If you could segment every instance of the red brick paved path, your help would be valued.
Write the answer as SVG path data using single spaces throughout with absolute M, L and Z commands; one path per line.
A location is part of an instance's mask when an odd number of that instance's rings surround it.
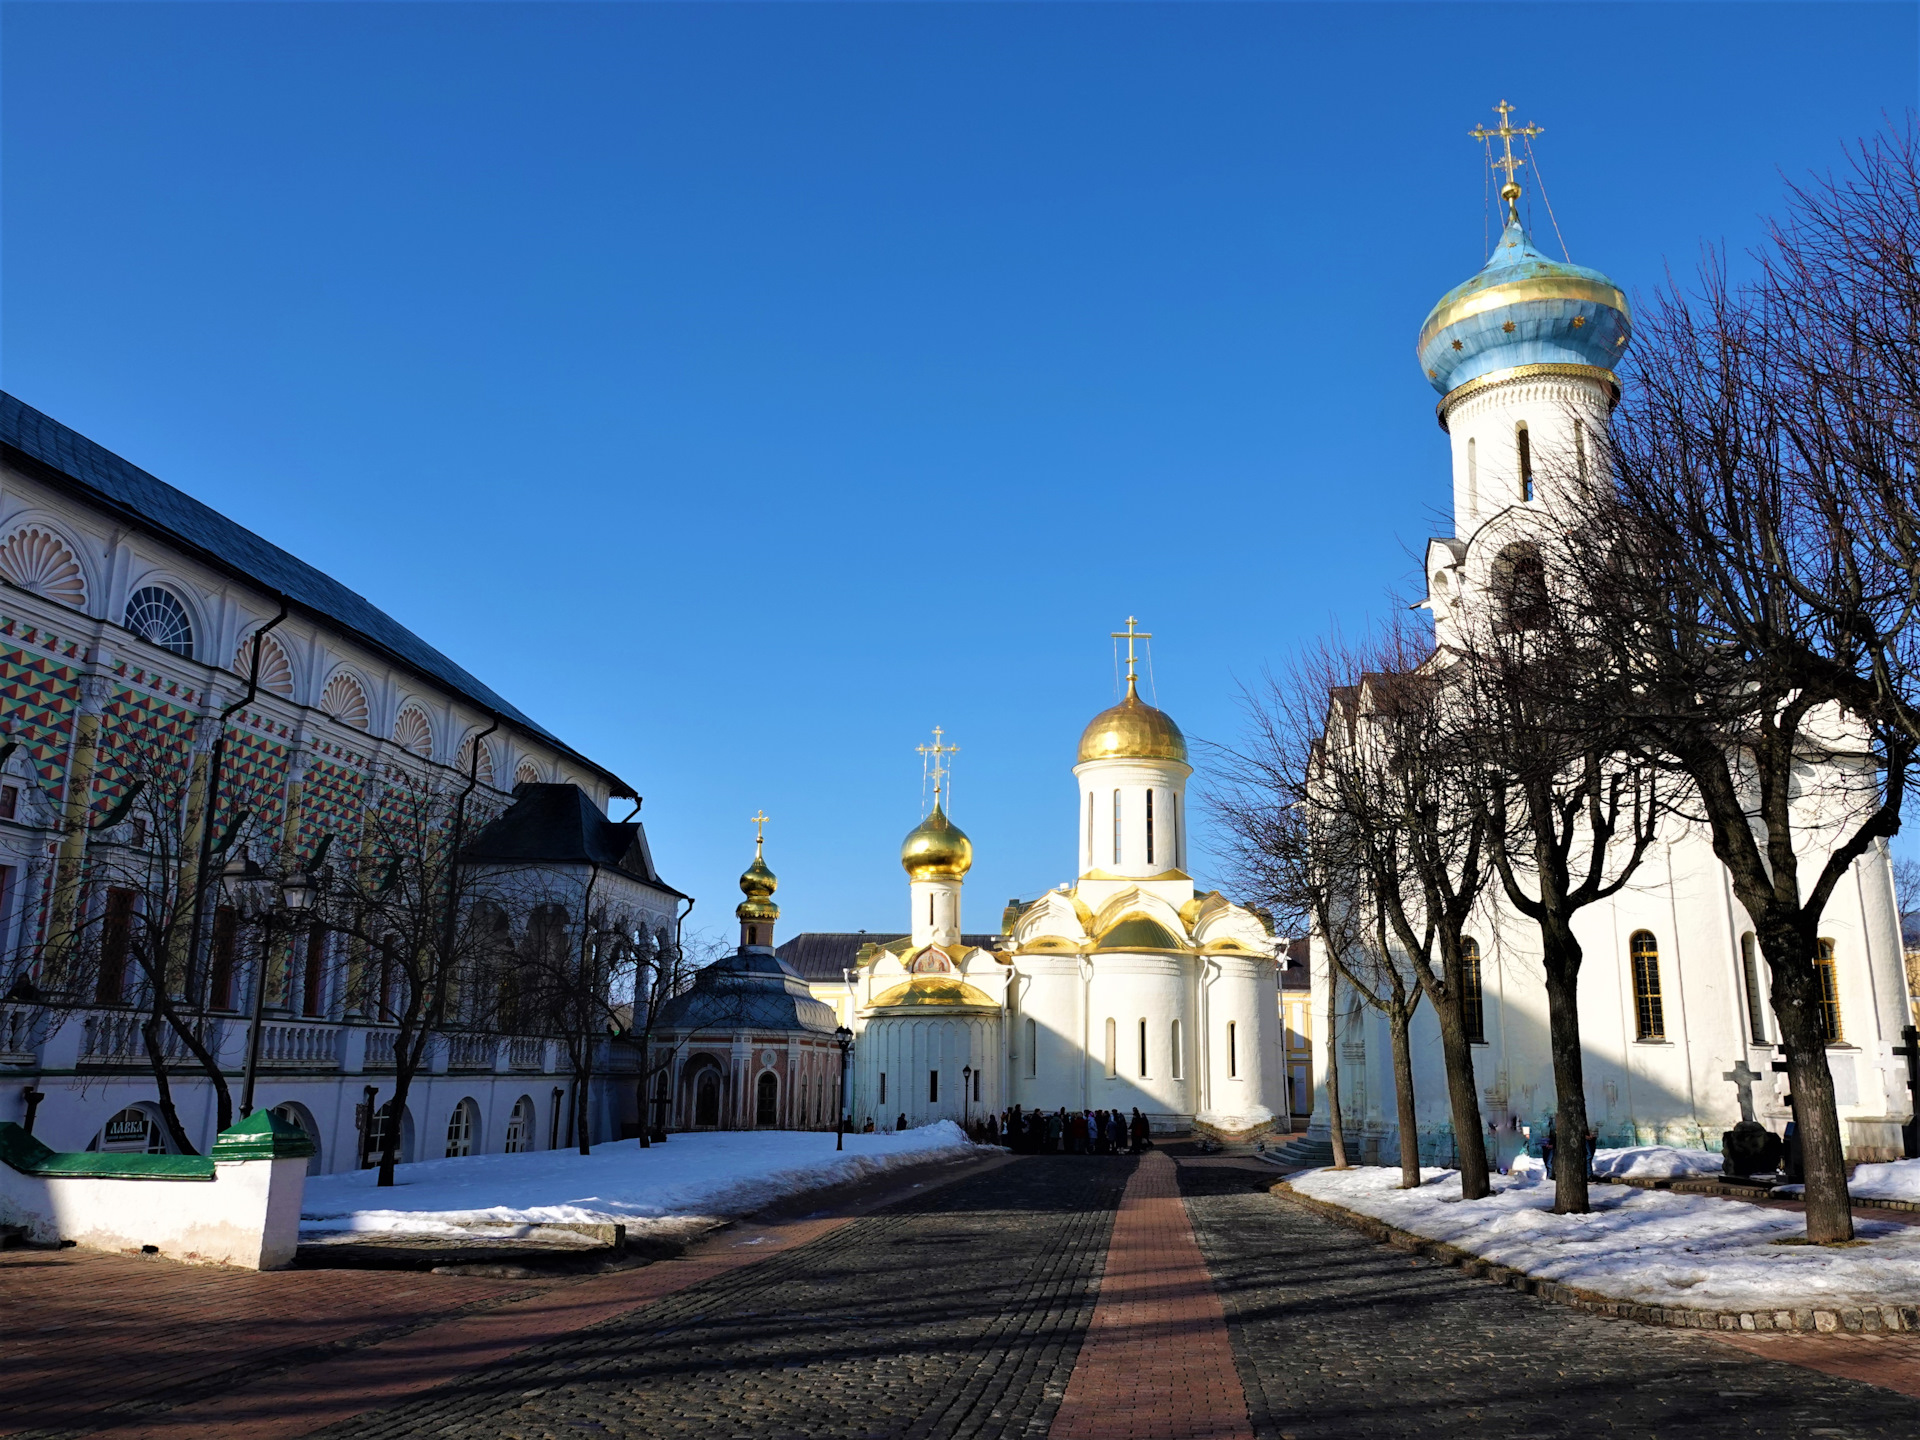
M 1920 1336 L 1910 1333 L 1820 1334 L 1729 1334 L 1721 1331 L 1710 1338 L 1761 1357 L 1887 1388 L 1911 1396 L 1920 1397 Z
M 1223 1311 L 1179 1193 L 1176 1166 L 1157 1150 L 1142 1160 L 1126 1189 L 1116 1219 L 1094 1315 L 1049 1440 L 1229 1440 L 1252 1435 Z

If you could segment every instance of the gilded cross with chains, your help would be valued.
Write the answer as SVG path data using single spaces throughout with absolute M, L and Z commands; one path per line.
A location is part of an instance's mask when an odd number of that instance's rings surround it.
M 1488 141 L 1495 137 L 1503 139 L 1503 155 L 1492 159 L 1493 166 L 1504 169 L 1507 178 L 1500 195 L 1508 202 L 1510 219 L 1517 219 L 1517 200 L 1521 192 L 1514 174 L 1525 162 L 1514 155 L 1511 142 L 1514 137 L 1530 138 L 1544 133 L 1543 128 L 1533 124 L 1517 127 L 1511 124 L 1510 118 L 1514 108 L 1503 99 L 1495 108 L 1501 117 L 1498 128 L 1477 127 L 1469 132 L 1471 138 Z
M 750 818 L 750 823 L 756 824 L 756 844 L 757 850 L 763 844 L 764 836 L 764 826 L 770 819 L 762 808 L 761 812 Z
M 1137 619 L 1130 615 L 1126 620 L 1127 629 L 1123 632 L 1111 632 L 1112 638 L 1126 638 L 1128 642 L 1127 663 L 1128 667 L 1127 678 L 1130 684 L 1135 681 L 1135 668 L 1136 664 L 1135 647 L 1135 640 L 1152 638 L 1151 632 L 1141 632 L 1137 630 Z
M 951 766 L 943 764 L 943 757 L 957 754 L 960 747 L 943 745 L 942 740 L 944 733 L 942 727 L 936 726 L 933 731 L 934 742 L 931 746 L 923 745 L 916 747 L 916 751 L 923 756 L 923 775 L 930 773 L 934 790 L 935 805 L 938 806 L 943 780 L 950 772 Z

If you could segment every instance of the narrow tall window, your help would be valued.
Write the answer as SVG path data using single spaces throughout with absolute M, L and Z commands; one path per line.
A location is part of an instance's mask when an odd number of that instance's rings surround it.
M 132 889 L 114 887 L 107 890 L 100 962 L 96 988 L 96 1002 L 113 1004 L 121 1002 L 124 997 L 127 964 L 131 948 L 135 895 Z
M 1114 1018 L 1110 1017 L 1105 1021 L 1104 1032 L 1105 1043 L 1104 1058 L 1105 1073 L 1109 1078 L 1117 1075 L 1117 1026 Z
M 1113 845 L 1113 865 L 1118 866 L 1121 862 L 1121 792 L 1117 788 L 1113 793 L 1112 801 Z
M 303 983 L 303 1015 L 317 1017 L 324 1013 L 325 999 L 326 929 L 315 925 L 308 938 Z
M 929 1071 L 929 1078 L 928 1097 L 929 1103 L 937 1103 L 939 1099 L 939 1071 L 935 1069 Z
M 1170 1023 L 1170 1049 L 1171 1061 L 1170 1072 L 1173 1079 L 1184 1079 L 1184 1068 L 1181 1021 L 1176 1018 Z
M 1470 437 L 1467 443 L 1467 506 L 1469 523 L 1477 521 L 1478 500 L 1477 495 L 1477 465 L 1476 440 Z
M 1026 1064 L 1026 1075 L 1030 1078 L 1037 1076 L 1037 1025 L 1035 1019 L 1029 1018 L 1024 1023 L 1024 1041 Z
M 885 1106 L 887 1099 L 887 1072 L 880 1072 L 878 1079 L 878 1104 Z
M 1172 832 L 1172 868 L 1179 869 L 1182 863 L 1181 846 L 1181 836 L 1179 818 L 1179 793 L 1173 790 L 1169 794 L 1169 821 Z
M 1481 954 L 1476 939 L 1464 936 L 1461 942 L 1462 968 L 1462 1019 L 1469 1043 L 1485 1044 L 1484 1002 L 1482 980 Z
M 1146 791 L 1145 810 L 1145 857 L 1147 865 L 1153 865 L 1155 856 L 1154 843 L 1154 791 L 1150 788 Z
M 1818 942 L 1816 958 L 1816 972 L 1819 984 L 1820 1025 L 1824 1041 L 1829 1045 L 1844 1044 L 1837 979 L 1834 940 L 1822 937 Z
M 1147 1077 L 1148 1069 L 1147 1021 L 1143 1018 L 1138 1021 L 1138 1074 L 1143 1078 Z
M 1229 1021 L 1226 1027 L 1226 1047 L 1229 1078 L 1234 1078 L 1238 1077 L 1237 1054 L 1237 1023 Z
M 227 1010 L 235 1007 L 234 987 L 236 949 L 238 930 L 238 913 L 233 907 L 223 906 L 216 910 L 211 940 L 211 959 L 209 1004 L 214 1009 Z M 256 977 L 256 984 L 263 977 Z
M 928 897 L 928 924 L 931 928 L 934 923 L 934 896 L 930 893 Z
M 1664 1040 L 1664 1019 L 1657 942 L 1651 933 L 1639 930 L 1630 937 L 1630 950 L 1633 972 L 1638 1040 L 1647 1041 Z
M 1574 443 L 1577 477 L 1583 489 L 1587 480 L 1588 471 L 1584 422 L 1575 418 L 1574 425 Z
M 1094 866 L 1095 820 L 1095 804 L 1094 797 L 1090 791 L 1087 796 L 1086 813 L 1086 865 L 1090 869 Z
M 1751 1044 L 1764 1045 L 1768 1044 L 1765 1020 L 1765 1008 L 1761 988 L 1756 936 L 1750 931 L 1741 937 L 1742 976 L 1748 1015 L 1748 1025 Z
M 1529 433 L 1524 421 L 1516 428 L 1516 442 L 1519 476 L 1523 500 L 1530 501 L 1534 498 L 1534 479 L 1533 475 Z

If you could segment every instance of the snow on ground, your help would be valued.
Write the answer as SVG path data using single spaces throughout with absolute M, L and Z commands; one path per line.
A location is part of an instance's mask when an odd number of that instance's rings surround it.
M 1856 1169 L 1849 1184 L 1850 1194 L 1857 1199 L 1893 1199 L 1920 1201 L 1920 1160 L 1904 1160 L 1895 1162 L 1861 1164 Z
M 1588 1215 L 1552 1215 L 1553 1187 L 1534 1171 L 1496 1182 L 1495 1194 L 1481 1201 L 1463 1201 L 1457 1171 L 1424 1168 L 1419 1189 L 1398 1191 L 1398 1167 L 1363 1167 L 1343 1172 L 1324 1169 L 1291 1176 L 1290 1184 L 1302 1194 L 1358 1211 L 1425 1238 L 1449 1243 L 1497 1264 L 1593 1293 L 1644 1303 L 1726 1311 L 1920 1302 L 1920 1227 L 1856 1220 L 1856 1236 L 1867 1244 L 1834 1248 L 1774 1243 L 1805 1235 L 1801 1214 L 1724 1198 L 1609 1186 L 1593 1186 Z
M 582 1157 L 576 1149 L 442 1159 L 396 1166 L 396 1186 L 378 1190 L 373 1169 L 316 1177 L 306 1181 L 301 1227 L 303 1236 L 318 1239 L 347 1232 L 476 1233 L 510 1236 L 530 1225 L 573 1222 L 624 1223 L 632 1229 L 747 1214 L 796 1191 L 858 1179 L 898 1166 L 984 1153 L 950 1120 L 910 1130 L 845 1136 L 845 1152 L 836 1152 L 834 1133 L 770 1131 L 677 1134 L 664 1144 L 642 1150 L 634 1140 L 603 1143 Z
M 1618 1149 L 1601 1149 L 1596 1152 L 1592 1173 L 1622 1179 L 1654 1179 L 1718 1175 L 1723 1172 L 1723 1156 L 1717 1152 L 1657 1146 L 1641 1146 Z

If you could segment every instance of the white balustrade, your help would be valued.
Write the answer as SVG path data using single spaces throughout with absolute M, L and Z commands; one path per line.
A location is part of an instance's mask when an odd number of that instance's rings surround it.
M 495 1037 L 481 1033 L 455 1033 L 445 1037 L 449 1048 L 448 1069 L 454 1071 L 491 1071 L 494 1065 Z
M 512 1069 L 518 1071 L 542 1071 L 545 1064 L 545 1042 L 537 1037 L 514 1036 L 509 1039 L 509 1063 Z
M 38 1036 L 35 1029 L 35 1012 L 25 1007 L 0 1007 L 0 1064 L 26 1065 L 34 1063 Z
M 397 1030 L 375 1030 L 368 1033 L 367 1037 L 364 1063 L 367 1069 L 394 1069 L 396 1064 L 396 1049 L 398 1034 Z
M 339 1063 L 339 1029 L 331 1024 L 263 1024 L 258 1058 L 262 1067 L 325 1069 L 337 1068 Z

